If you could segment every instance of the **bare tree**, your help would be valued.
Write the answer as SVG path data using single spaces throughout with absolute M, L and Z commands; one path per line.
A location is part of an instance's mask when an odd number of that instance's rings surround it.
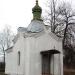
M 72 30 L 72 27 L 75 23 L 75 17 L 74 19 L 75 15 L 74 12 L 73 12 L 71 7 L 70 4 L 63 3 L 60 7 L 59 5 L 58 13 L 59 12 L 61 16 L 59 19 L 61 19 L 61 21 L 62 21 L 65 28 L 64 28 L 63 41 L 63 46 L 66 38 L 66 40 L 70 37 L 68 36 L 66 35 L 70 35 L 71 38 L 72 36 L 71 32 L 68 31 Z
M 4 64 L 5 62 L 5 49 L 9 48 L 11 46 L 12 42 L 12 38 L 13 34 L 12 35 L 11 30 L 9 26 L 6 26 L 2 32 L 0 34 L 0 49 L 4 57 Z
M 56 19 L 57 15 L 56 12 L 57 0 L 51 0 L 47 2 L 48 4 L 48 8 L 50 9 L 46 10 L 47 16 L 46 14 L 46 18 L 45 16 L 44 19 L 45 23 L 49 24 L 51 26 L 51 30 L 54 34 L 55 33 L 56 25 Z
M 52 0 L 49 2 L 47 3 L 51 5 L 48 5 L 49 11 L 47 11 L 48 16 L 47 16 L 45 20 L 47 23 L 48 24 L 51 26 L 51 31 L 57 35 L 57 36 L 62 37 L 63 37 L 63 46 L 66 38 L 67 41 L 67 39 L 71 40 L 71 39 L 67 37 L 72 37 L 73 36 L 72 33 L 69 33 L 74 31 L 71 31 L 73 27 L 73 26 L 75 23 L 75 17 L 74 19 L 75 16 L 74 11 L 72 9 L 70 4 L 68 3 L 64 3 L 66 2 L 61 3 L 61 5 L 58 5 L 57 0 Z M 71 26 L 72 26 L 72 27 L 71 28 Z
M 57 0 L 52 0 L 52 3 L 47 2 L 49 3 L 47 4 L 53 4 L 50 6 L 48 6 L 49 10 L 47 12 L 48 16 L 46 17 L 45 21 L 47 21 L 47 25 L 48 23 L 51 27 L 51 31 L 57 35 L 58 37 L 62 37 L 63 39 L 63 45 L 65 58 L 67 61 L 66 62 L 73 64 L 70 62 L 74 60 L 75 60 L 75 59 L 73 59 L 75 51 L 74 53 L 73 43 L 75 38 L 75 28 L 74 30 L 75 26 L 75 13 L 73 9 L 72 11 L 71 5 L 68 3 L 66 3 L 64 2 L 59 5 L 58 6 Z M 67 58 L 68 56 L 68 60 Z M 71 61 L 69 61 L 70 59 Z

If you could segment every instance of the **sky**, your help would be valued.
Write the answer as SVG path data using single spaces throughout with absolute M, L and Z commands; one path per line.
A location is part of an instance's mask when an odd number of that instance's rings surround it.
M 2 31 L 6 25 L 10 25 L 12 30 L 14 31 L 12 32 L 16 32 L 18 27 L 27 27 L 30 23 L 32 19 L 32 15 L 33 17 L 32 12 L 32 8 L 33 8 L 35 4 L 35 0 L 0 0 L 0 31 Z M 44 3 L 48 0 L 39 0 L 39 4 L 42 8 L 43 10 L 47 8 L 45 6 L 47 5 Z M 65 0 L 63 1 L 67 1 L 71 3 L 73 8 L 75 7 L 75 0 Z

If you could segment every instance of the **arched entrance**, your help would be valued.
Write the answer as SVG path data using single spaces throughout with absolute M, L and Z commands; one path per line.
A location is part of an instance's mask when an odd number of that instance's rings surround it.
M 41 52 L 42 58 L 42 75 L 51 75 L 50 68 L 50 64 L 51 56 L 55 54 L 58 54 L 61 53 L 57 50 L 53 49 L 51 50 L 43 51 Z

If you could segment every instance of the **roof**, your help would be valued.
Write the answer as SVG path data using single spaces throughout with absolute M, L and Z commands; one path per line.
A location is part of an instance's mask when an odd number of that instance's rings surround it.
M 37 20 L 33 20 L 33 22 L 32 20 L 27 29 L 27 30 L 31 32 L 40 32 L 44 30 L 44 23 L 41 21 Z
M 18 32 L 27 32 L 27 28 L 21 27 L 19 27 L 18 30 Z
M 7 53 L 12 52 L 13 47 L 14 46 L 10 47 L 5 50 Z
M 56 54 L 60 53 L 58 50 L 54 49 L 50 50 L 44 51 L 41 51 L 41 54 Z

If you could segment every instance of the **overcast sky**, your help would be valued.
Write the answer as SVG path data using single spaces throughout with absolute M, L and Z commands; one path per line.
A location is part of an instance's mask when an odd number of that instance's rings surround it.
M 32 18 L 32 9 L 35 4 L 35 0 L 0 0 L 0 32 L 4 27 L 6 25 L 10 25 L 14 32 L 15 32 L 17 28 L 21 26 L 22 27 L 27 27 L 29 24 Z M 41 9 L 45 9 L 45 2 L 48 0 L 39 0 L 39 5 L 43 8 Z M 63 1 L 67 1 L 71 3 L 73 8 L 75 7 L 74 4 L 75 6 L 75 0 L 65 0 Z

